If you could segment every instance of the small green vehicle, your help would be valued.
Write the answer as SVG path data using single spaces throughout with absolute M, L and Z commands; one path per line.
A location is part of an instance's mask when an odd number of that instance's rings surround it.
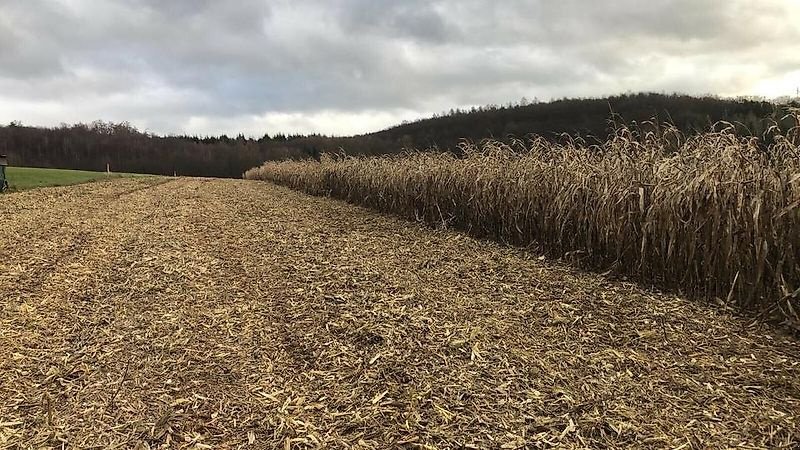
M 5 154 L 0 154 L 0 192 L 4 192 L 8 190 L 9 186 L 8 181 L 6 177 L 6 167 L 8 166 L 7 157 Z

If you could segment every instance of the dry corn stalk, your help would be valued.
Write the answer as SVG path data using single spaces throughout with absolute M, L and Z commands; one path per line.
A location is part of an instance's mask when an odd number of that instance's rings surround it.
M 584 140 L 567 138 L 556 144 L 537 137 L 507 144 L 489 139 L 478 145 L 464 144 L 460 153 L 417 152 L 375 157 L 324 156 L 319 160 L 270 162 L 246 172 L 245 178 L 267 180 L 317 195 L 327 195 L 436 225 L 443 224 L 522 245 L 536 244 L 552 255 L 579 256 L 582 263 L 597 267 L 611 266 L 646 283 L 674 289 L 690 295 L 722 299 L 739 306 L 786 320 L 790 326 L 799 327 L 800 295 L 800 140 L 797 126 L 783 134 L 772 133 L 762 139 L 738 136 L 733 127 L 722 124 L 721 130 L 686 138 L 671 126 L 645 133 L 622 127 L 605 142 L 589 146 Z

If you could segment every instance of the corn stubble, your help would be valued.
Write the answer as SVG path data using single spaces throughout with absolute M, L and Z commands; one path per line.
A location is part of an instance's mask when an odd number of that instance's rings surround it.
M 564 136 L 558 144 L 536 137 L 507 144 L 492 140 L 462 145 L 461 153 L 416 152 L 376 157 L 323 156 L 320 160 L 270 162 L 246 172 L 245 178 L 271 181 L 316 195 L 327 195 L 431 224 L 451 226 L 518 245 L 534 245 L 554 256 L 569 256 L 584 265 L 629 275 L 643 282 L 759 312 L 763 316 L 782 319 L 793 328 L 800 328 L 800 127 L 758 138 L 738 136 L 732 124 L 721 123 L 709 132 L 691 137 L 682 136 L 674 127 L 658 127 L 650 132 L 621 127 L 606 141 L 597 145 Z

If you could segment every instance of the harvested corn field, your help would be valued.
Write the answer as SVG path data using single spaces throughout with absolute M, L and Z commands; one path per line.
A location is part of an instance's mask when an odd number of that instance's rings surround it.
M 583 273 L 517 249 L 447 231 L 437 231 L 334 200 L 312 197 L 267 183 L 232 180 L 146 178 L 30 191 L 2 197 L 3 232 L 0 236 L 0 448 L 544 448 L 649 447 L 653 448 L 794 447 L 800 444 L 800 361 L 796 339 L 772 327 L 732 315 L 724 308 L 648 292 L 632 284 Z

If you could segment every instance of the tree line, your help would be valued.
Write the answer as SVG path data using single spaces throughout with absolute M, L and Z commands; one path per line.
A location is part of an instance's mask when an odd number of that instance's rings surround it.
M 405 149 L 434 147 L 455 150 L 461 140 L 478 141 L 485 138 L 506 139 L 510 136 L 522 137 L 530 133 L 556 140 L 564 133 L 605 138 L 610 130 L 609 116 L 622 117 L 628 123 L 654 120 L 671 123 L 687 134 L 692 134 L 722 120 L 732 123 L 744 133 L 760 135 L 767 131 L 771 119 L 779 122 L 790 106 L 800 106 L 795 102 L 781 105 L 757 99 L 728 99 L 647 93 L 598 98 L 556 100 L 544 103 L 524 100 L 516 104 L 484 106 L 454 110 L 432 117 L 404 123 L 378 132 L 348 137 L 334 137 L 315 134 L 307 135 L 266 134 L 257 138 L 243 136 L 162 136 L 138 130 L 129 123 L 96 122 L 47 128 L 24 126 L 16 121 L 0 128 L 0 153 L 7 153 L 11 165 L 104 171 L 108 164 L 112 171 L 172 175 L 223 177 L 240 177 L 245 170 L 270 160 L 316 158 L 323 152 L 345 152 L 349 154 L 381 154 L 401 152 Z
M 261 140 L 250 139 L 240 135 L 235 138 L 224 136 L 199 138 L 194 136 L 161 136 L 139 131 L 128 123 L 112 123 L 97 121 L 89 124 L 64 125 L 54 128 L 29 127 L 14 123 L 0 128 L 0 153 L 7 153 L 11 165 L 104 171 L 109 165 L 112 171 L 169 175 L 175 174 L 192 176 L 237 177 L 245 170 L 266 160 L 308 156 L 315 152 L 282 136 L 277 139 Z

